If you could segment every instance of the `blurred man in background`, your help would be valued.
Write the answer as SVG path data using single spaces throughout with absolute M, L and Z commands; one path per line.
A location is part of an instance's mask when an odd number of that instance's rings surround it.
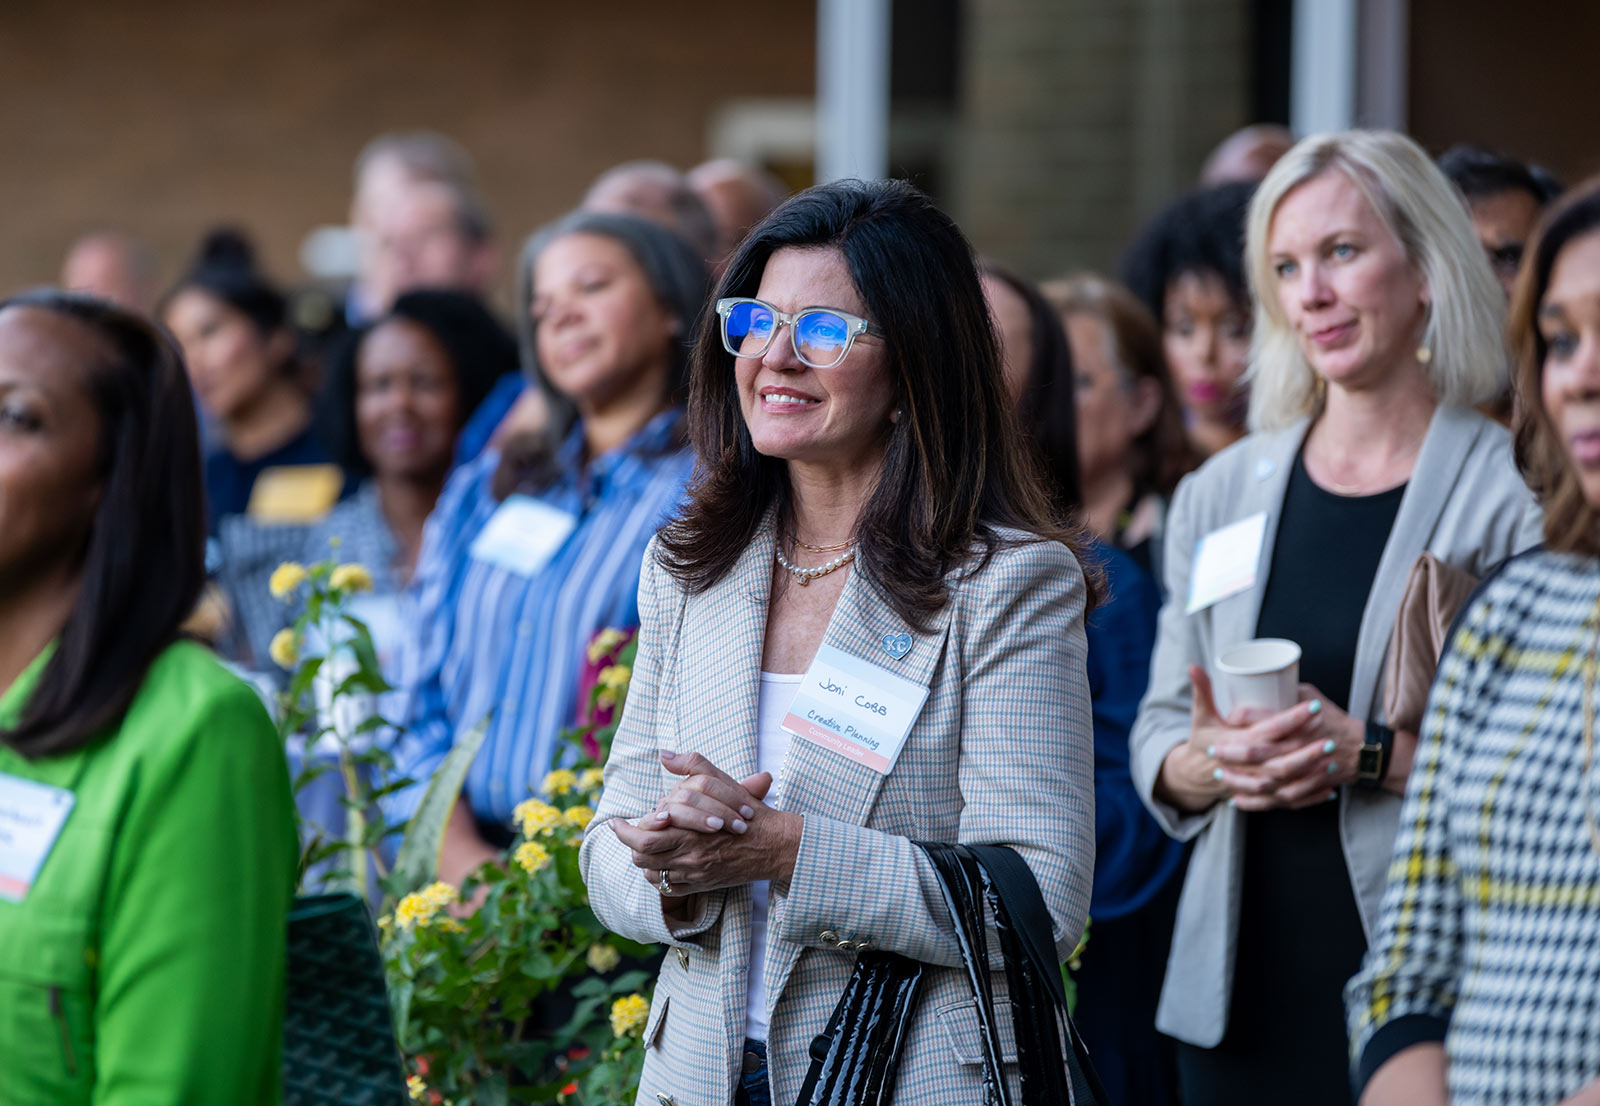
M 715 225 L 717 236 L 717 252 L 714 258 L 714 275 L 719 276 L 728 259 L 751 229 L 786 199 L 787 191 L 777 178 L 760 168 L 735 159 L 723 158 L 705 162 L 689 171 L 687 181 L 709 210 Z
M 1515 159 L 1474 146 L 1464 144 L 1453 147 L 1437 160 L 1439 167 L 1464 195 L 1475 231 L 1509 302 L 1525 249 L 1546 203 L 1552 198 L 1553 181 L 1542 184 L 1528 165 Z
M 62 289 L 96 295 L 127 309 L 147 315 L 155 304 L 155 256 L 149 245 L 119 231 L 101 229 L 88 232 L 76 239 L 64 259 L 60 280 Z

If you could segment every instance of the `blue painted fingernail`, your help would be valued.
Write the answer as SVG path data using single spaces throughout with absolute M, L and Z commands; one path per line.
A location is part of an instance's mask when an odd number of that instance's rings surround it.
M 706 820 L 707 827 L 714 831 L 721 829 L 725 822 L 720 817 L 714 816 L 708 816 Z
M 1327 772 L 1330 774 L 1336 773 L 1338 767 L 1336 763 L 1330 762 L 1327 766 Z
M 1227 802 L 1227 806 L 1232 809 L 1237 809 L 1237 804 L 1235 799 L 1230 798 Z
M 1221 781 L 1223 777 L 1223 771 L 1220 767 L 1213 769 L 1212 778 L 1217 781 Z
M 1330 739 L 1325 742 L 1322 750 L 1324 754 L 1331 754 L 1335 752 L 1337 748 L 1337 744 L 1334 740 Z
M 1216 746 L 1213 744 L 1206 747 L 1206 755 L 1209 757 L 1215 757 L 1216 753 Z
M 1313 700 L 1309 703 L 1308 712 L 1313 715 L 1320 713 L 1323 708 L 1322 700 Z
M 1327 801 L 1336 801 L 1338 797 L 1337 789 L 1329 793 L 1327 797 Z

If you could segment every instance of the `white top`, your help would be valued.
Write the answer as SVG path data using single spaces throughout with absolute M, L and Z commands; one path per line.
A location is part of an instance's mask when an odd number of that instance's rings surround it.
M 774 791 L 791 738 L 781 725 L 802 679 L 803 674 L 782 674 L 763 671 L 760 675 L 757 727 L 757 772 L 771 772 L 774 779 Z M 752 898 L 751 951 L 747 993 L 745 1038 L 765 1042 L 768 1030 L 764 965 L 770 881 L 762 880 L 751 883 Z

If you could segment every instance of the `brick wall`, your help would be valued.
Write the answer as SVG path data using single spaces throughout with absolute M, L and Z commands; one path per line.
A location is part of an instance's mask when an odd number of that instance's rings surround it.
M 56 278 L 65 246 L 87 224 L 112 223 L 155 243 L 165 279 L 174 276 L 203 229 L 221 220 L 241 222 L 257 235 L 276 274 L 297 277 L 296 249 L 313 226 L 345 221 L 353 159 L 367 138 L 385 129 L 431 127 L 453 135 L 474 154 L 509 253 L 528 230 L 568 208 L 600 169 L 625 158 L 650 156 L 688 166 L 705 156 L 707 120 L 725 98 L 811 95 L 814 81 L 814 5 L 790 0 L 709 0 L 670 5 L 649 0 L 463 0 L 453 5 L 400 0 L 278 0 L 261 6 L 202 0 L 128 0 L 90 4 L 13 0 L 0 5 L 0 274 L 0 292 Z
M 1221 138 L 1245 122 L 1252 76 L 1246 0 L 969 0 L 964 62 L 966 84 L 953 192 L 955 210 L 979 249 L 1039 278 L 1078 268 L 1108 268 L 1141 220 L 1166 199 L 1192 182 L 1206 153 Z

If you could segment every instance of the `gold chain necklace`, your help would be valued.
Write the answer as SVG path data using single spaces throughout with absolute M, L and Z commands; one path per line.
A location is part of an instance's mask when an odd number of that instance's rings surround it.
M 801 541 L 796 535 L 792 540 L 797 547 L 816 553 L 823 553 L 836 552 L 850 548 L 856 544 L 856 538 L 847 539 L 839 544 L 818 546 Z

